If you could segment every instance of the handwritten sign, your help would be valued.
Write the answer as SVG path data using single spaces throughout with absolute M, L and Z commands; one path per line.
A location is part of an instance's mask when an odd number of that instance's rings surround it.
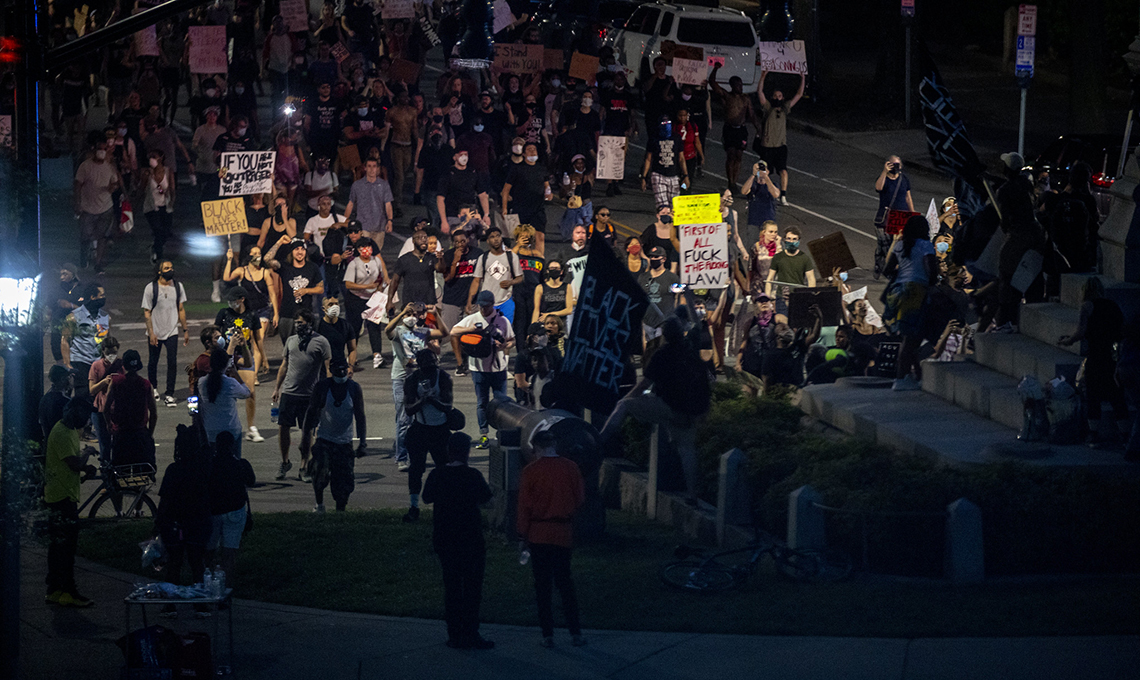
M 220 196 L 239 196 L 271 192 L 273 187 L 273 176 L 276 151 L 253 151 L 251 152 L 229 152 L 221 154 L 221 171 Z
M 240 197 L 202 202 L 201 207 L 206 236 L 226 236 L 231 234 L 248 233 L 248 227 L 244 200 Z
M 808 242 L 807 246 L 810 254 L 821 276 L 830 276 L 834 269 L 838 268 L 841 272 L 853 270 L 857 265 L 848 245 L 842 232 L 835 232 L 826 236 Z
M 610 136 L 602 135 L 598 140 L 596 178 L 602 180 L 624 180 L 624 171 L 626 151 L 626 138 L 621 136 Z
M 381 0 L 381 17 L 386 20 L 397 19 L 410 19 L 415 18 L 415 10 L 413 0 Z
M 758 43 L 761 59 L 761 67 L 763 71 L 770 72 L 801 74 L 807 74 L 807 61 L 804 41 L 799 40 L 784 42 L 766 42 L 762 41 Z
M 569 77 L 579 79 L 590 85 L 594 85 L 599 66 L 599 57 L 574 52 L 571 57 L 569 72 Z
M 309 13 L 305 0 L 280 0 L 280 14 L 285 22 L 288 32 L 306 32 L 309 28 Z
M 160 54 L 155 26 L 151 25 L 135 33 L 135 56 L 149 56 L 158 57 Z
M 15 148 L 12 124 L 13 126 L 13 116 L 9 115 L 0 116 L 0 147 L 5 148 Z
M 727 225 L 723 223 L 713 224 L 689 224 L 678 226 L 681 252 L 680 263 L 680 272 L 682 283 L 693 288 L 726 288 L 729 283 L 729 264 L 727 234 Z
M 933 241 L 941 227 L 941 223 L 939 219 L 938 208 L 933 198 L 932 197 L 926 213 L 926 217 L 929 228 L 929 238 Z
M 521 224 L 521 220 L 520 216 L 514 213 L 509 213 L 503 217 L 503 229 L 506 234 L 514 234 L 514 232 Z
M 706 62 L 702 60 L 692 60 L 674 56 L 672 67 L 672 76 L 675 82 L 679 85 L 689 84 L 698 86 L 707 79 L 707 71 L 708 67 Z
M 349 58 L 350 53 L 343 43 L 337 42 L 330 49 L 330 53 L 334 58 L 338 65 L 342 63 Z
M 496 34 L 515 22 L 516 18 L 511 11 L 510 6 L 506 0 L 496 0 L 493 4 L 493 26 L 492 33 Z
M 341 168 L 354 171 L 362 165 L 357 144 L 350 145 L 339 147 L 338 152 L 339 163 Z
M 724 67 L 726 62 L 725 57 L 721 56 L 708 56 L 707 59 L 707 65 L 710 69 L 718 65 Z
M 520 74 L 529 73 L 542 73 L 545 55 L 543 46 L 511 43 L 500 43 L 495 45 L 494 65 L 496 69 L 503 72 Z
M 423 66 L 419 63 L 399 58 L 392 60 L 389 72 L 391 80 L 396 81 L 400 81 L 406 84 L 414 84 L 418 83 L 420 74 Z
M 888 235 L 901 234 L 907 222 L 911 217 L 918 216 L 922 216 L 922 214 L 916 212 L 896 210 L 889 210 L 885 230 Z
M 211 74 L 226 73 L 228 68 L 227 59 L 227 39 L 225 26 L 190 26 L 189 31 L 189 65 L 191 73 L 202 74 Z
M 674 223 L 678 225 L 716 223 L 721 221 L 720 204 L 721 196 L 717 194 L 704 194 L 700 195 L 678 196 L 673 198 L 672 205 L 674 216 Z
M 563 49 L 544 48 L 544 70 L 556 70 L 560 71 L 565 69 L 565 55 Z

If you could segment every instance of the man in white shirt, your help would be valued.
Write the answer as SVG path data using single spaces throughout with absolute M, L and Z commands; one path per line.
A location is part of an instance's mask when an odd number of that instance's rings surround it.
M 320 196 L 316 204 L 317 214 L 308 219 L 303 231 L 303 239 L 311 242 L 321 251 L 325 236 L 330 228 L 337 223 L 346 224 L 344 215 L 334 215 L 332 211 L 333 201 L 331 195 Z
M 320 210 L 320 200 L 325 197 L 329 197 L 331 206 L 331 198 L 339 187 L 339 183 L 336 173 L 330 172 L 330 159 L 326 157 L 316 158 L 315 169 L 305 174 L 302 179 L 302 183 L 307 199 L 308 210 L 310 214 Z
M 486 409 L 491 392 L 497 398 L 508 399 L 506 391 L 508 362 L 507 355 L 516 342 L 511 321 L 496 308 L 494 294 L 489 290 L 482 290 L 474 297 L 479 310 L 465 318 L 451 331 L 452 336 L 460 337 L 469 333 L 486 332 L 495 346 L 485 359 L 468 355 L 468 366 L 475 388 L 477 403 L 477 417 L 481 435 L 477 448 L 486 449 L 489 443 Z
M 141 305 L 146 325 L 149 345 L 148 378 L 154 389 L 153 396 L 157 399 L 157 371 L 160 354 L 165 347 L 167 358 L 167 370 L 164 402 L 167 407 L 174 407 L 178 402 L 173 396 L 180 371 L 177 358 L 178 342 L 178 328 L 182 329 L 184 346 L 189 344 L 189 337 L 184 305 L 186 294 L 183 285 L 175 279 L 173 263 L 166 259 L 159 263 L 158 276 L 144 288 Z

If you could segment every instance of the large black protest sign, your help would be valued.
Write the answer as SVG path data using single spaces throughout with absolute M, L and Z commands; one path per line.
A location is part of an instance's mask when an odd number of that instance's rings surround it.
M 619 261 L 600 234 L 594 235 L 577 299 L 561 372 L 580 405 L 596 411 L 604 411 L 612 408 L 627 377 L 629 348 L 632 341 L 640 337 L 642 317 L 648 305 L 646 294 Z
M 220 196 L 236 196 L 271 193 L 273 186 L 273 175 L 276 151 L 252 151 L 250 152 L 226 152 L 221 155 Z

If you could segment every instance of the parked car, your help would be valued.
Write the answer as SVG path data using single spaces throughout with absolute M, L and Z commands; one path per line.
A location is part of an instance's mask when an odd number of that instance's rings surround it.
M 661 54 L 662 45 L 670 41 L 675 44 L 702 48 L 706 58 L 721 57 L 725 62 L 718 74 L 718 81 L 726 83 L 733 76 L 739 76 L 746 88 L 755 83 L 758 77 L 758 61 L 757 38 L 752 22 L 744 13 L 734 10 L 658 2 L 641 5 L 620 28 L 612 32 L 605 42 L 614 48 L 616 60 L 636 75 L 639 80 L 651 73 L 651 61 Z
M 1082 161 L 1088 163 L 1092 170 L 1091 188 L 1096 199 L 1102 220 L 1106 218 L 1111 207 L 1112 197 L 1110 193 L 1119 165 L 1122 137 L 1118 135 L 1104 134 L 1089 134 L 1085 135 L 1062 135 L 1053 142 L 1030 163 L 1035 175 L 1041 172 L 1048 172 L 1051 187 L 1058 191 L 1068 183 L 1068 169 L 1073 162 Z M 1140 140 L 1140 133 L 1134 133 L 1129 141 L 1128 156 L 1132 157 Z
M 550 47 L 596 55 L 609 31 L 624 24 L 641 3 L 630 0 L 551 0 L 542 5 L 534 14 L 531 25 L 538 28 L 544 45 Z

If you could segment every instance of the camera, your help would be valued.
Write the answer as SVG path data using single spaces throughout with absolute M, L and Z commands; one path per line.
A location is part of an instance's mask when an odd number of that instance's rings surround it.
M 196 396 L 189 396 L 186 401 L 188 409 L 191 414 L 197 414 L 199 409 L 199 398 Z
M 759 171 L 768 172 L 768 164 L 763 160 L 761 160 L 757 163 Z
M 670 288 L 671 292 L 676 293 L 681 293 L 685 292 L 689 287 L 685 284 L 680 282 L 671 284 Z

